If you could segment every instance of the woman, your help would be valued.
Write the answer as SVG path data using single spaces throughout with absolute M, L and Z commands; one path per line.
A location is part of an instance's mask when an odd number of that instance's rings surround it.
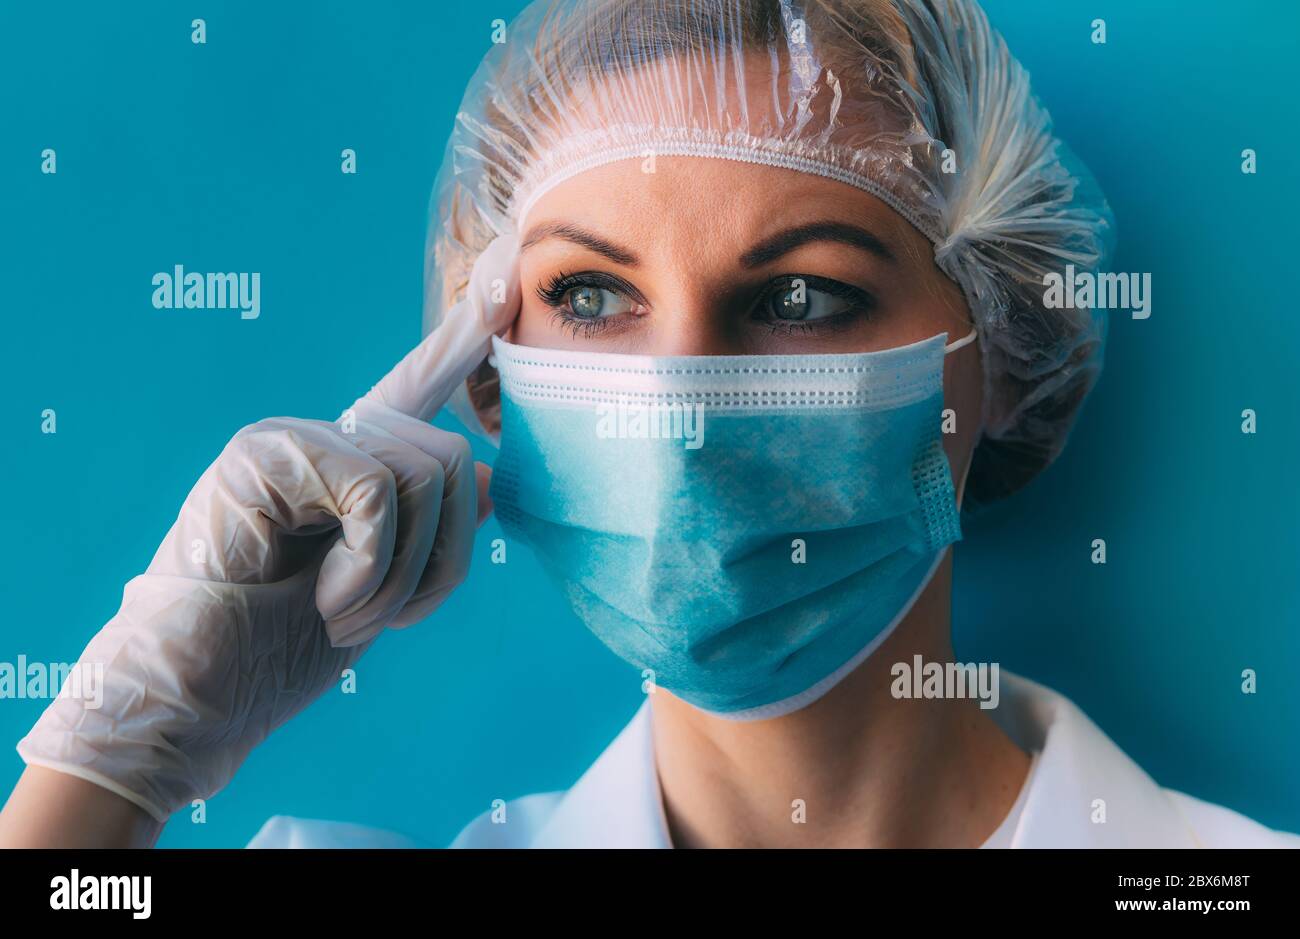
M 427 339 L 334 424 L 274 418 L 241 431 L 195 487 L 146 574 L 127 585 L 122 611 L 90 643 L 81 661 L 106 665 L 103 708 L 58 698 L 19 747 L 29 765 L 0 821 L 5 844 L 151 844 L 170 813 L 222 788 L 254 745 L 336 680 L 381 631 L 423 620 L 466 575 L 477 521 L 495 508 L 509 540 L 532 546 L 589 628 L 629 663 L 648 694 L 631 723 L 572 789 L 500 804 L 463 829 L 456 846 L 1296 846 L 1295 838 L 1155 784 L 1067 700 L 1022 678 L 956 669 L 949 634 L 951 546 L 960 536 L 958 508 L 1015 492 L 1055 458 L 1099 367 L 1105 325 L 1094 311 L 1044 308 L 1044 275 L 1105 264 L 1110 212 L 1030 94 L 1026 75 L 968 0 L 719 0 L 713 3 L 607 1 L 530 7 L 483 63 L 461 110 L 440 181 L 431 236 Z M 397 836 L 336 824 L 274 817 L 254 846 L 404 844 Z M 495 472 L 472 467 L 466 442 L 426 423 L 448 402 L 473 429 L 501 442 Z M 973 691 L 956 679 L 993 676 Z

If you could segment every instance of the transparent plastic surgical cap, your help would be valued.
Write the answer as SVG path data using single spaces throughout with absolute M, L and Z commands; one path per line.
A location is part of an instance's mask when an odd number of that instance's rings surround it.
M 1044 275 L 1102 268 L 1114 239 L 1110 210 L 1088 172 L 1053 134 L 1049 115 L 1030 92 L 1029 76 L 971 0 L 542 0 L 527 7 L 485 57 L 466 91 L 433 193 L 426 258 L 425 331 L 433 329 L 464 294 L 473 262 L 496 234 L 515 229 L 528 208 L 546 189 L 591 167 L 646 155 L 691 155 L 785 167 L 859 188 L 881 199 L 931 241 L 937 267 L 961 287 L 978 331 L 985 376 L 983 433 L 968 477 L 965 505 L 986 503 L 1016 491 L 1059 454 L 1079 407 L 1100 372 L 1106 324 L 1098 310 L 1045 308 Z M 499 430 L 498 385 L 493 367 L 484 362 L 452 403 L 469 428 L 494 439 Z

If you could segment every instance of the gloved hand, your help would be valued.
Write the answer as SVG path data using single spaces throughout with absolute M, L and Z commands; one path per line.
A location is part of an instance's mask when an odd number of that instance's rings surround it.
M 469 566 L 477 513 L 475 469 L 467 440 L 426 423 L 488 353 L 491 335 L 505 330 L 519 310 L 516 236 L 499 236 L 475 263 L 465 301 L 336 423 L 286 418 L 263 420 L 239 431 L 194 487 L 146 572 L 127 583 L 121 609 L 88 644 L 76 667 L 103 667 L 102 707 L 92 709 L 79 697 L 56 697 L 17 748 L 24 761 L 90 780 L 132 801 L 161 821 L 196 798 L 207 798 L 226 785 L 253 747 L 338 680 L 386 626 L 403 627 L 426 617 L 464 579 Z

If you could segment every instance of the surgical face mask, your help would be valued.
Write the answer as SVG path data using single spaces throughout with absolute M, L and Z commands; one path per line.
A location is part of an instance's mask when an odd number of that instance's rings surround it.
M 960 532 L 953 484 L 941 441 L 943 357 L 974 339 L 974 332 L 948 347 L 945 334 L 893 350 L 857 354 L 658 357 L 539 349 L 492 341 L 501 385 L 501 447 L 490 494 L 507 537 L 531 546 L 585 624 L 617 655 L 647 673 L 645 677 L 701 709 L 741 720 L 787 714 L 816 700 L 877 648 L 907 612 Z

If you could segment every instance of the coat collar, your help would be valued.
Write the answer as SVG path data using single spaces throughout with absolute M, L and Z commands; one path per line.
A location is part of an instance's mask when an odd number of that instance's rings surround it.
M 1116 848 L 1200 846 L 1192 830 L 1166 792 L 1069 699 L 1032 681 L 1002 672 L 1001 703 L 992 716 L 1019 746 L 1039 753 L 1012 848 L 1077 847 Z
M 1038 752 L 1019 823 L 1011 841 L 1015 848 L 1080 847 L 1198 846 L 1192 830 L 1165 792 L 1068 699 L 1042 686 L 1003 671 L 1000 705 L 992 716 L 1022 748 Z M 590 847 L 671 848 L 671 843 L 654 761 L 649 702 L 647 698 L 627 725 L 575 785 L 566 792 L 533 841 L 534 848 Z
M 539 848 L 613 847 L 638 848 L 671 848 L 671 842 L 656 770 L 652 741 L 649 698 L 645 698 L 632 719 L 586 772 L 565 794 L 533 841 L 532 846 Z

